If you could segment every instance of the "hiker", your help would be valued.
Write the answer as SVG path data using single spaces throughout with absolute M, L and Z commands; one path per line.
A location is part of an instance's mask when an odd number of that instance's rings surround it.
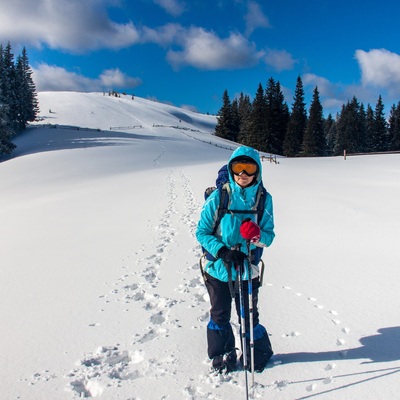
M 243 283 L 245 319 L 245 332 L 249 333 L 248 274 L 244 266 L 248 266 L 246 240 L 240 235 L 240 228 L 243 221 L 249 221 L 253 236 L 251 243 L 251 256 L 259 259 L 252 261 L 253 326 L 254 340 L 254 369 L 259 372 L 263 371 L 273 353 L 267 331 L 264 326 L 259 323 L 258 294 L 260 283 L 259 273 L 257 265 L 260 260 L 260 250 L 271 245 L 275 235 L 274 230 L 272 196 L 264 190 L 265 195 L 262 199 L 262 214 L 259 219 L 255 211 L 260 186 L 262 189 L 262 165 L 257 151 L 249 147 L 242 146 L 235 150 L 228 161 L 227 167 L 229 176 L 228 181 L 228 186 L 229 199 L 228 210 L 222 217 L 216 229 L 215 224 L 221 199 L 221 190 L 214 190 L 204 203 L 198 224 L 196 234 L 197 239 L 206 251 L 208 261 L 204 269 L 204 276 L 211 303 L 210 318 L 207 328 L 208 355 L 215 370 L 220 372 L 224 371 L 229 372 L 236 369 L 237 358 L 234 334 L 230 323 L 232 302 L 234 296 L 237 315 L 240 323 L 240 315 L 239 294 L 232 291 L 237 275 L 235 266 L 241 266 Z M 233 249 L 238 243 L 241 249 Z

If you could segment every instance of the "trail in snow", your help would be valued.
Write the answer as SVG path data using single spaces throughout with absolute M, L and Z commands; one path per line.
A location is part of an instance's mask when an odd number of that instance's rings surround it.
M 165 184 L 167 200 L 165 209 L 161 213 L 158 226 L 148 226 L 153 231 L 154 241 L 149 244 L 143 243 L 139 252 L 132 255 L 134 262 L 127 260 L 124 274 L 116 280 L 111 291 L 99 296 L 101 303 L 101 312 L 106 312 L 109 303 L 117 303 L 128 313 L 134 309 L 136 314 L 130 318 L 147 319 L 147 327 L 133 333 L 131 341 L 128 345 L 112 344 L 105 344 L 79 361 L 79 366 L 70 371 L 68 375 L 70 389 L 79 396 L 94 397 L 101 395 L 107 387 L 118 386 L 118 380 L 130 381 L 131 385 L 139 392 L 143 383 L 139 378 L 179 374 L 179 368 L 185 368 L 181 355 L 176 354 L 171 345 L 171 336 L 177 335 L 174 331 L 180 330 L 183 335 L 189 330 L 198 330 L 208 318 L 206 292 L 199 273 L 196 260 L 200 256 L 199 249 L 194 237 L 196 226 L 193 216 L 199 207 L 190 189 L 188 179 L 182 172 L 176 171 L 170 174 Z M 177 242 L 182 240 L 192 242 L 189 252 L 192 256 L 194 264 L 183 266 L 179 264 L 179 251 L 185 251 Z M 176 276 L 175 298 L 169 287 L 159 290 L 162 285 L 163 274 L 172 274 Z M 161 356 L 157 359 L 148 359 L 147 350 L 149 341 L 158 349 Z M 194 326 L 189 327 L 184 325 L 179 316 L 188 312 L 192 313 Z M 188 234 L 188 240 L 176 237 L 183 224 Z M 94 322 L 92 326 L 101 329 L 101 325 Z M 193 389 L 187 388 L 183 391 L 189 393 Z M 142 312 L 138 313 L 138 307 Z

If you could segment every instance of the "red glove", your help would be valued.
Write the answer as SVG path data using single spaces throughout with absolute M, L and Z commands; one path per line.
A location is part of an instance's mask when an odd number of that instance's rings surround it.
M 245 219 L 241 224 L 240 229 L 240 233 L 243 238 L 252 242 L 253 243 L 258 242 L 260 239 L 261 231 L 260 233 L 260 228 L 256 223 L 249 219 Z

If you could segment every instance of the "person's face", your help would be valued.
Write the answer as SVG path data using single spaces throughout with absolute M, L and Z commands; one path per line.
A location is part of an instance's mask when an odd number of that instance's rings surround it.
M 238 175 L 234 175 L 234 179 L 237 184 L 241 187 L 244 188 L 250 186 L 255 178 L 255 175 L 251 176 L 249 176 L 245 173 L 243 172 L 242 174 Z
M 258 171 L 258 167 L 256 163 L 245 160 L 238 160 L 234 161 L 230 167 L 234 177 L 235 182 L 241 187 L 243 188 L 247 187 L 252 184 Z

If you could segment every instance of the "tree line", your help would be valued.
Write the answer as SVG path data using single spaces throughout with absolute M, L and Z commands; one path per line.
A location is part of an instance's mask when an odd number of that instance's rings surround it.
M 39 110 L 36 88 L 32 78 L 32 72 L 25 47 L 22 50 L 21 54 L 14 61 L 14 55 L 10 43 L 5 47 L 0 43 L 0 154 L 9 154 L 17 147 L 12 142 L 12 138 L 19 132 L 25 129 L 28 123 L 35 120 Z
M 311 103 L 307 113 L 304 89 L 300 75 L 297 79 L 293 102 L 290 110 L 285 100 L 279 81 L 275 81 L 272 77 L 268 80 L 265 89 L 260 82 L 253 100 L 247 95 L 242 94 L 231 102 L 227 90 L 223 92 L 222 106 L 218 113 L 215 135 L 256 148 L 260 151 L 291 157 L 302 156 L 329 156 L 342 154 L 345 150 L 349 153 L 360 153 L 394 151 L 400 151 L 400 102 L 390 108 L 389 120 L 385 118 L 383 101 L 380 94 L 374 110 L 369 104 L 365 107 L 355 96 L 343 106 L 334 119 L 330 113 L 326 119 L 323 115 L 323 109 L 319 95 L 318 86 L 314 89 Z

